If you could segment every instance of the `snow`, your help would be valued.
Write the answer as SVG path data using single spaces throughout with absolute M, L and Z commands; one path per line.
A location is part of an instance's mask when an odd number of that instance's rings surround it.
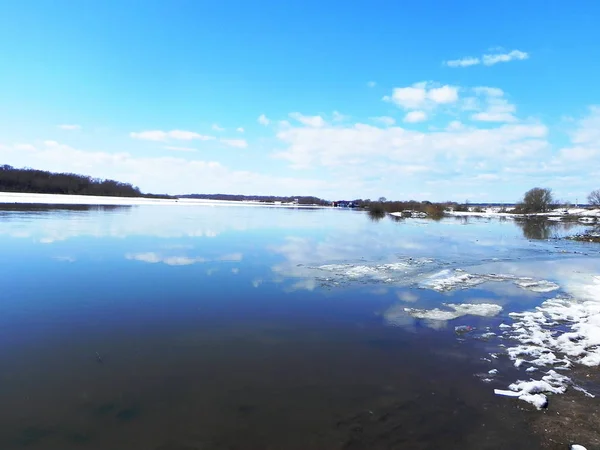
M 571 450 L 587 450 L 586 447 L 583 446 L 578 444 L 574 444 L 572 445 L 571 446 Z
M 594 208 L 590 209 L 584 208 L 561 208 L 545 213 L 540 213 L 532 214 L 530 215 L 547 217 L 553 220 L 560 220 L 565 217 L 573 216 L 591 219 L 589 221 L 600 218 L 600 208 Z M 482 212 L 477 212 L 473 211 L 474 207 L 471 207 L 469 211 L 448 211 L 447 214 L 454 216 L 466 216 L 489 217 L 506 217 L 510 218 L 521 217 L 524 215 L 514 213 L 512 208 L 507 208 L 506 212 L 502 212 L 502 207 L 489 207 L 481 208 Z
M 75 195 L 47 194 L 25 193 L 14 193 L 0 192 L 0 203 L 64 205 L 122 205 L 126 206 L 133 205 L 168 205 L 191 206 L 214 206 L 233 205 L 256 206 L 274 207 L 283 208 L 289 207 L 298 208 L 314 208 L 319 206 L 307 205 L 287 204 L 283 203 L 277 204 L 266 204 L 261 202 L 251 201 L 228 201 L 216 200 L 194 199 L 183 198 L 179 199 L 166 199 L 135 197 L 122 197 Z
M 460 269 L 456 269 L 452 271 L 447 268 L 437 273 L 429 276 L 426 280 L 422 282 L 421 287 L 428 288 L 441 292 L 450 291 L 456 289 L 468 289 L 482 284 L 488 282 L 496 282 L 511 281 L 517 286 L 525 290 L 542 293 L 550 292 L 559 289 L 558 284 L 545 280 L 535 280 L 529 277 L 520 277 L 508 274 L 474 274 L 468 273 Z
M 473 315 L 487 317 L 491 317 L 499 314 L 502 310 L 501 306 L 493 304 L 443 304 L 451 310 L 442 310 L 438 308 L 432 309 L 431 310 L 411 308 L 404 308 L 404 311 L 414 318 L 421 319 L 445 321 L 455 319 L 467 315 Z
M 563 394 L 566 390 L 566 383 L 570 381 L 569 378 L 558 374 L 551 369 L 541 380 L 519 381 L 513 383 L 509 386 L 509 390 L 494 389 L 494 393 L 497 395 L 512 397 L 516 398 L 534 405 L 537 409 L 541 409 L 547 407 L 548 403 L 547 393 L 558 394 Z
M 526 372 L 530 373 L 542 368 L 550 367 L 563 370 L 571 368 L 575 363 L 591 367 L 600 365 L 600 276 L 588 273 L 583 273 L 579 270 L 572 270 L 565 279 L 564 290 L 570 295 L 553 298 L 545 301 L 533 311 L 515 312 L 508 314 L 514 321 L 511 327 L 504 334 L 518 343 L 507 348 L 507 354 L 516 367 L 527 365 Z M 510 385 L 508 389 L 525 394 L 563 394 L 573 384 L 570 378 L 551 369 L 540 380 L 518 381 Z M 587 395 L 591 395 L 581 387 L 572 386 Z M 532 402 L 536 399 L 519 396 L 523 400 Z
M 425 212 L 419 211 L 408 210 L 404 210 L 404 211 L 390 213 L 390 215 L 397 217 L 402 217 L 421 218 L 427 218 L 428 216 Z

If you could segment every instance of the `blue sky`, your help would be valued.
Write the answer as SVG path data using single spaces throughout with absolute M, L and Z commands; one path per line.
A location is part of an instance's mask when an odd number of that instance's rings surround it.
M 598 2 L 527 1 L 492 4 L 488 2 L 390 1 L 325 2 L 161 1 L 118 1 L 88 2 L 36 0 L 0 2 L 0 163 L 87 174 L 131 182 L 148 192 L 318 195 L 327 198 L 374 198 L 491 201 L 515 201 L 531 186 L 550 186 L 561 200 L 581 200 L 600 184 L 600 99 L 599 78 L 600 34 L 593 19 L 600 15 Z

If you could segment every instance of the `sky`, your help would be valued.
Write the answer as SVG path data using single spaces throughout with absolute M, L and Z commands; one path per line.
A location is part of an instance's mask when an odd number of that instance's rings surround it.
M 600 2 L 522 1 L 487 2 L 466 0 L 460 2 L 338 1 L 283 2 L 271 0 L 137 1 L 7 0 L 0 3 L 0 164 L 90 175 L 132 183 L 147 193 L 208 193 L 279 195 L 313 195 L 328 199 L 380 198 L 470 202 L 516 202 L 529 187 L 550 187 L 561 201 L 582 202 L 591 190 L 600 188 L 600 47 Z

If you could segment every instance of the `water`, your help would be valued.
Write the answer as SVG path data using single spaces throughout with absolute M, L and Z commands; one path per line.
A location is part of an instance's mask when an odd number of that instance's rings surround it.
M 0 210 L 0 399 L 0 449 L 123 449 L 134 450 L 251 449 L 536 448 L 538 440 L 527 427 L 527 412 L 517 412 L 515 404 L 494 396 L 491 388 L 475 375 L 490 369 L 481 358 L 489 349 L 489 342 L 456 337 L 453 326 L 468 324 L 481 329 L 501 322 L 509 310 L 525 310 L 554 294 L 525 291 L 509 283 L 486 283 L 468 290 L 444 292 L 421 288 L 420 282 L 435 271 L 512 264 L 534 272 L 540 263 L 584 260 L 598 268 L 598 248 L 575 242 L 536 240 L 579 230 L 517 225 L 511 221 L 445 219 L 438 222 L 416 219 L 375 221 L 359 211 L 226 206 L 156 206 L 93 208 L 5 207 Z M 484 300 L 505 306 L 501 317 L 466 316 L 447 322 L 417 320 L 404 313 L 404 307 L 433 308 L 443 303 L 480 302 Z M 405 264 L 388 271 L 386 264 Z M 507 362 L 506 377 L 513 375 Z

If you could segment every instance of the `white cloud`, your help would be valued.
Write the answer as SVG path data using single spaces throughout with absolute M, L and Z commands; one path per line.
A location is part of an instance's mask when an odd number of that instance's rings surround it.
M 371 88 L 375 87 L 376 86 L 376 82 L 374 81 L 369 81 L 367 84 L 368 87 Z
M 447 131 L 452 131 L 461 130 L 465 128 L 464 124 L 461 122 L 457 120 L 453 120 L 455 121 L 451 121 L 446 128 Z
M 35 151 L 36 149 L 36 147 L 30 144 L 15 144 L 14 148 L 18 150 L 31 151 Z
M 458 100 L 458 88 L 453 86 L 446 85 L 439 88 L 434 88 L 430 89 L 427 95 L 429 99 L 439 104 L 444 104 L 453 103 Z
M 265 114 L 261 114 L 258 118 L 258 123 L 264 126 L 265 126 L 269 125 L 270 121 L 271 120 L 267 118 Z
M 240 148 L 247 148 L 248 145 L 246 140 L 242 139 L 221 139 L 220 142 L 231 147 Z
M 415 123 L 422 122 L 426 120 L 427 120 L 427 114 L 423 111 L 418 110 L 414 111 L 411 111 L 406 114 L 403 120 L 404 122 L 411 123 Z
M 245 130 L 243 129 L 245 128 L 239 127 L 235 130 L 240 133 L 244 133 Z
M 189 147 L 169 146 L 165 146 L 164 148 L 168 150 L 174 151 L 187 152 L 195 152 L 198 150 L 197 149 Z
M 326 124 L 324 120 L 321 116 L 305 116 L 297 112 L 294 112 L 289 114 L 291 118 L 296 120 L 304 125 L 317 128 L 322 127 Z
M 108 152 L 78 149 L 53 141 L 46 141 L 43 145 L 33 146 L 34 150 L 26 151 L 18 149 L 13 145 L 0 145 L 0 159 L 3 163 L 17 167 L 29 167 L 57 172 L 68 172 L 86 174 L 94 177 L 114 179 L 139 186 L 142 191 L 175 194 L 201 192 L 219 192 L 235 194 L 277 195 L 293 195 L 299 192 L 310 194 L 319 192 L 325 195 L 335 183 L 328 180 L 232 170 L 215 161 L 189 160 L 186 154 L 155 157 L 140 157 L 124 152 Z
M 163 131 L 161 130 L 147 130 L 149 131 L 135 132 L 130 133 L 130 137 L 141 140 L 158 141 L 166 141 L 170 139 L 177 140 L 200 140 L 204 141 L 213 140 L 214 137 L 199 134 L 195 132 L 180 130 Z
M 221 127 L 217 124 L 213 124 L 211 128 L 215 131 L 220 132 L 225 131 L 225 128 Z
M 76 130 L 80 130 L 82 127 L 80 125 L 74 124 L 61 124 L 63 125 L 58 125 L 58 129 L 59 128 L 63 130 L 69 130 L 71 131 Z
M 375 122 L 380 123 L 387 126 L 391 126 L 395 124 L 395 119 L 391 117 L 387 116 L 380 116 L 378 117 L 372 117 L 371 119 Z
M 405 109 L 432 109 L 440 105 L 455 103 L 458 99 L 458 87 L 447 85 L 436 87 L 431 83 L 424 82 L 420 82 L 408 87 L 398 88 L 394 88 L 391 97 L 384 97 L 384 100 L 392 101 L 397 105 Z
M 472 90 L 481 98 L 481 101 L 484 105 L 484 109 L 472 114 L 471 119 L 475 121 L 492 122 L 515 122 L 517 119 L 514 114 L 516 111 L 516 107 L 504 98 L 504 93 L 500 88 L 486 87 L 477 87 Z
M 482 64 L 486 66 L 491 66 L 501 62 L 509 62 L 515 60 L 524 60 L 529 58 L 529 53 L 518 50 L 513 50 L 507 53 L 501 53 L 485 54 L 480 57 L 465 57 L 453 60 L 445 61 L 445 65 L 452 68 L 463 68 Z
M 526 158 L 539 151 L 547 145 L 546 139 L 547 129 L 544 125 L 534 123 L 526 124 L 505 124 L 492 129 L 458 128 L 449 131 L 423 132 L 410 130 L 399 127 L 380 128 L 361 123 L 357 123 L 352 126 L 342 127 L 325 127 L 321 128 L 299 127 L 280 131 L 277 136 L 280 141 L 288 147 L 274 156 L 289 161 L 292 166 L 298 168 L 318 166 L 337 167 L 360 166 L 364 172 L 364 164 L 373 165 L 375 160 L 384 167 L 394 163 L 418 166 L 434 164 L 439 156 L 446 160 L 446 166 L 451 167 L 456 163 L 471 159 L 506 160 Z
M 560 150 L 556 164 L 566 164 L 582 162 L 593 162 L 598 163 L 600 159 L 600 106 L 591 106 L 587 115 L 583 118 L 575 122 L 575 129 L 570 133 L 571 141 L 571 145 Z
M 529 58 L 529 53 L 517 50 L 514 50 L 507 53 L 487 54 L 483 55 L 482 60 L 483 64 L 487 66 L 494 65 L 501 62 L 509 62 L 515 60 L 524 60 Z
M 399 88 L 394 88 L 392 93 L 391 100 L 398 105 L 404 108 L 418 108 L 423 106 L 427 98 L 427 92 L 424 83 L 417 83 L 414 85 L 409 87 Z
M 475 57 L 465 57 L 459 59 L 446 61 L 445 64 L 449 67 L 454 67 L 452 68 L 461 67 L 467 67 L 480 64 L 480 59 Z

